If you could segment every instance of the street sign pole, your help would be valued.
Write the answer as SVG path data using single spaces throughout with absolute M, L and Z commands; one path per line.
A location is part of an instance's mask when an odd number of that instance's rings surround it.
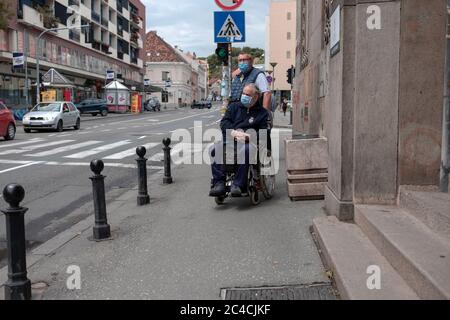
M 228 89 L 229 87 L 228 94 L 228 98 L 229 102 L 231 102 L 231 98 L 232 80 L 233 82 L 232 75 L 232 43 L 230 42 L 228 46 L 229 53 L 228 58 L 228 76 L 229 74 L 228 83 Z

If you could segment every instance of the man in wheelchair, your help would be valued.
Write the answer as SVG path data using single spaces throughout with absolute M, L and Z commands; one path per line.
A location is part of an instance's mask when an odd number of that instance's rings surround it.
M 261 137 L 267 137 L 269 118 L 269 112 L 262 106 L 259 98 L 260 94 L 257 88 L 254 84 L 249 84 L 244 87 L 240 102 L 234 102 L 230 104 L 220 124 L 223 135 L 223 142 L 217 143 L 211 151 L 212 163 L 212 177 L 213 175 L 212 187 L 209 195 L 212 197 L 222 197 L 227 194 L 226 183 L 227 171 L 230 167 L 234 169 L 234 179 L 230 191 L 231 196 L 235 197 L 239 197 L 247 192 L 248 173 L 250 165 L 257 156 L 258 150 L 258 146 L 265 140 Z M 229 161 L 231 157 L 233 162 Z

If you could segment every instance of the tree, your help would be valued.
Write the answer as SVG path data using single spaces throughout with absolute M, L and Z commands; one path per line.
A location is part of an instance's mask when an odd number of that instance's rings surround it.
M 9 20 L 12 18 L 13 12 L 11 9 L 9 1 L 1 1 L 0 4 L 0 30 L 3 30 L 7 28 L 9 23 Z
M 232 47 L 232 70 L 236 69 L 238 64 L 237 59 L 240 52 L 250 53 L 255 59 L 255 64 L 264 64 L 264 50 L 259 48 L 243 47 L 244 48 L 236 47 Z M 222 63 L 218 58 L 215 53 L 207 57 L 207 61 L 209 65 L 210 70 L 209 75 L 210 79 L 222 79 Z

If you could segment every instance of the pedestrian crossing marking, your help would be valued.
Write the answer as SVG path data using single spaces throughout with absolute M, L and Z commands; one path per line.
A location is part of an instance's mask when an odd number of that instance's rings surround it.
M 34 145 L 22 147 L 21 149 L 12 149 L 1 152 L 0 151 L 0 155 L 17 154 L 28 152 L 37 149 L 46 147 L 59 145 L 64 144 L 75 141 L 76 140 L 59 140 L 61 141 L 56 141 L 50 142 Z
M 228 16 L 225 20 L 225 21 L 218 34 L 217 33 L 217 38 L 232 38 L 236 40 L 241 40 L 242 38 L 242 33 L 237 26 L 232 16 L 228 14 Z
M 120 160 L 131 156 L 136 155 L 136 147 L 130 149 L 111 155 L 103 158 L 103 159 L 112 160 Z M 143 145 L 147 150 L 151 149 L 159 145 L 161 145 L 161 143 L 149 143 L 144 145 Z
M 84 142 L 72 145 L 62 147 L 51 150 L 46 151 L 34 154 L 28 154 L 24 156 L 37 157 L 42 157 L 50 155 L 53 155 L 77 149 L 96 144 L 101 143 L 101 141 L 88 141 Z
M 15 147 L 21 145 L 31 144 L 37 142 L 44 141 L 44 139 L 40 138 L 35 138 L 30 140 L 22 142 L 16 142 L 4 144 L 0 144 L 0 148 Z
M 93 155 L 106 151 L 125 145 L 132 143 L 128 140 L 124 140 L 126 141 L 121 141 L 114 143 L 101 146 L 90 150 L 84 151 L 64 157 L 65 158 L 78 159 L 82 159 L 87 157 Z

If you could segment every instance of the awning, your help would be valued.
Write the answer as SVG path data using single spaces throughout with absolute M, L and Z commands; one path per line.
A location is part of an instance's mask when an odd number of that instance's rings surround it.
M 55 87 L 61 87 L 63 88 L 74 87 L 73 83 L 68 80 L 67 78 L 62 75 L 56 70 L 52 67 L 42 78 L 44 86 Z
M 159 87 L 151 85 L 147 85 L 149 86 L 143 86 L 143 92 L 163 92 L 165 91 L 164 88 Z

